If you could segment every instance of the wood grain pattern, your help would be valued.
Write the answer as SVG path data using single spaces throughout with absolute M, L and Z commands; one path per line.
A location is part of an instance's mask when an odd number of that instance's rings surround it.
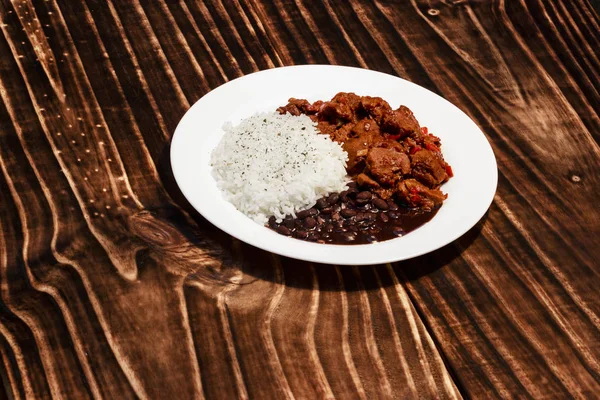
M 600 21 L 593 5 L 583 0 L 505 0 L 315 1 L 303 0 L 195 1 L 1 0 L 0 5 L 0 361 L 1 395 L 8 398 L 305 398 L 591 398 L 600 393 L 599 209 L 600 121 Z M 236 241 L 208 223 L 187 204 L 174 183 L 168 160 L 169 142 L 178 120 L 196 99 L 226 81 L 262 69 L 305 63 L 342 64 L 378 70 L 409 79 L 446 97 L 472 117 L 488 136 L 497 156 L 500 176 L 497 196 L 487 215 L 468 234 L 437 252 L 401 263 L 361 268 L 315 265 L 272 255 Z

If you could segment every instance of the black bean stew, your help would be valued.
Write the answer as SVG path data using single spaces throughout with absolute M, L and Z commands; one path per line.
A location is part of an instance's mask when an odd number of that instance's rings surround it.
M 332 244 L 364 244 L 392 239 L 403 235 L 419 227 L 430 220 L 437 213 L 438 208 L 427 211 L 398 205 L 392 199 L 384 200 L 378 197 L 368 190 L 360 191 L 355 182 L 350 182 L 347 190 L 340 193 L 334 193 L 324 198 L 319 199 L 314 207 L 298 212 L 295 218 L 289 214 L 282 222 L 278 223 L 275 217 L 271 217 L 268 222 L 268 226 L 280 234 L 308 241 Z

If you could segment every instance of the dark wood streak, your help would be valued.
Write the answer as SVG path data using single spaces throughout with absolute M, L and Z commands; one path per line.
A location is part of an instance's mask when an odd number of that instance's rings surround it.
M 583 0 L 455 1 L 439 0 L 311 1 L 307 0 L 193 1 L 3 0 L 0 4 L 0 266 L 0 392 L 3 398 L 462 398 L 592 398 L 600 392 L 600 305 L 596 291 L 600 283 L 600 213 L 597 206 L 600 157 L 600 21 L 592 3 Z M 258 70 L 302 63 L 342 64 L 368 68 L 401 76 L 443 95 L 472 117 L 487 135 L 498 158 L 499 184 L 495 201 L 485 217 L 468 234 L 436 252 L 398 264 L 359 268 L 318 265 L 278 257 L 240 243 L 212 226 L 190 207 L 175 186 L 168 161 L 169 140 L 179 120 L 194 101 L 223 82 Z

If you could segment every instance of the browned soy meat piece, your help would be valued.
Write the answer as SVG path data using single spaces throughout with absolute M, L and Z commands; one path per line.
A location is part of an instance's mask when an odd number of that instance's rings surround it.
M 323 119 L 340 124 L 353 120 L 354 112 L 348 104 L 335 101 L 332 101 L 324 103 L 319 112 L 319 119 L 322 120 Z
M 350 175 L 354 175 L 362 172 L 365 166 L 365 160 L 369 150 L 374 140 L 380 139 L 379 127 L 373 120 L 365 118 L 354 125 L 350 133 L 350 138 L 348 138 L 344 141 L 343 146 L 344 150 L 348 153 L 349 160 L 347 164 L 347 170 Z
M 297 116 L 303 114 L 309 115 L 313 115 L 318 112 L 320 107 L 323 103 L 322 101 L 318 101 L 312 104 L 306 100 L 302 99 L 290 98 L 287 105 L 277 108 L 277 111 L 281 114 L 289 113 L 292 115 Z
M 369 151 L 366 162 L 369 171 L 376 181 L 383 185 L 391 186 L 398 180 L 401 175 L 407 174 L 410 170 L 410 160 L 408 156 L 393 149 L 378 148 L 374 148 Z
M 400 137 L 408 136 L 413 133 L 420 133 L 420 127 L 418 122 L 411 110 L 404 106 L 400 106 L 399 109 L 387 113 L 383 116 L 382 125 L 383 130 L 394 135 L 401 135 Z
M 379 97 L 362 96 L 361 99 L 361 105 L 363 109 L 373 120 L 379 124 L 381 123 L 385 114 L 392 111 L 391 107 L 386 101 Z
M 333 97 L 331 101 L 333 103 L 337 103 L 346 105 L 354 114 L 360 107 L 360 103 L 361 97 L 353 93 L 349 92 L 340 92 Z
M 364 119 L 360 120 L 352 127 L 351 134 L 352 137 L 361 139 L 368 144 L 372 143 L 381 138 L 379 126 L 377 124 L 373 119 L 369 118 Z
M 361 187 L 374 188 L 379 188 L 380 186 L 378 182 L 374 180 L 366 174 L 365 173 L 361 173 L 356 176 L 356 181 Z
M 346 169 L 347 169 L 348 174 L 353 175 L 360 172 L 364 169 L 365 165 L 365 160 L 369 150 L 369 144 L 360 138 L 352 138 L 346 140 L 343 145 L 343 149 L 348 153 L 348 160 Z
M 446 171 L 446 163 L 441 157 L 441 155 L 436 152 L 424 149 L 417 152 L 411 156 L 411 160 L 413 169 L 412 174 L 416 179 L 430 187 L 437 187 L 448 179 L 448 175 Z
M 430 189 L 416 180 L 414 179 L 406 179 L 406 180 L 399 182 L 397 186 L 397 196 L 399 201 L 410 207 L 417 207 L 427 211 L 439 207 L 448 196 L 444 194 L 438 189 Z

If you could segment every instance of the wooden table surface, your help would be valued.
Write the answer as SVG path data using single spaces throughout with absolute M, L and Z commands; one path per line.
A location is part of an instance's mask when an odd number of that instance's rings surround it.
M 4 398 L 298 399 L 445 398 L 592 398 L 600 394 L 600 115 L 600 18 L 587 0 L 338 0 L 1 0 L 0 5 L 0 379 Z M 498 160 L 499 184 L 495 200 L 482 220 L 463 237 L 433 253 L 405 262 L 367 267 L 317 265 L 276 256 L 241 243 L 212 226 L 190 207 L 176 187 L 169 164 L 169 142 L 181 115 L 202 95 L 233 78 L 277 66 L 309 63 L 351 65 L 395 74 L 434 91 L 464 110 L 484 131 Z

